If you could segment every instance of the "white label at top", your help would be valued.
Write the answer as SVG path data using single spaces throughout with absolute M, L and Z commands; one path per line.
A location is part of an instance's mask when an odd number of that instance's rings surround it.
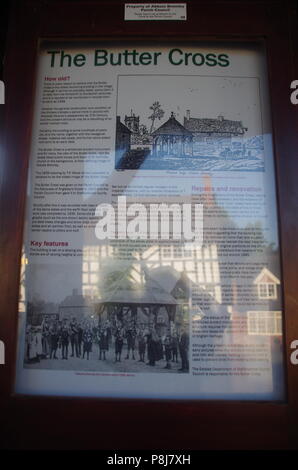
M 180 3 L 182 4 L 174 3 L 129 3 L 125 5 L 125 21 L 130 20 L 138 21 L 139 20 L 176 20 L 185 21 L 187 18 L 186 3 Z

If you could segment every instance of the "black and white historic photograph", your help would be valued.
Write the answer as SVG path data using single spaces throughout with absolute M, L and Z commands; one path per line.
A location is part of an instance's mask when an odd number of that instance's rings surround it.
M 258 79 L 254 78 L 215 77 L 197 76 L 128 76 L 118 76 L 117 110 L 115 150 L 115 168 L 119 170 L 131 169 L 160 170 L 264 171 L 264 145 L 259 98 Z
M 148 272 L 145 266 L 119 263 L 109 260 L 109 267 L 102 265 L 103 279 L 96 284 L 98 295 L 92 295 L 74 287 L 60 302 L 50 302 L 35 293 L 27 305 L 27 315 L 24 364 L 25 368 L 107 371 L 146 373 L 154 372 L 189 373 L 189 288 L 174 277 L 173 273 L 168 273 L 168 288 L 162 287 Z M 59 279 L 58 266 L 52 268 L 56 273 L 55 277 Z M 57 299 L 62 296 L 58 292 Z

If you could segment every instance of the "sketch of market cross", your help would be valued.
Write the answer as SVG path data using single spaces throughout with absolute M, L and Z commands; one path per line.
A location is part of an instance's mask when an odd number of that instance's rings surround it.
M 154 120 L 149 131 L 140 121 L 140 116 L 136 116 L 131 109 L 130 115 L 124 115 L 124 124 L 117 115 L 116 129 L 115 168 L 121 170 L 128 169 L 191 170 L 215 170 L 264 171 L 263 147 L 263 136 L 257 136 L 246 138 L 245 134 L 248 130 L 241 121 L 230 120 L 221 115 L 216 118 L 202 118 L 192 117 L 188 109 L 182 125 L 177 119 L 172 111 L 168 119 L 157 128 L 153 128 Z M 160 106 L 158 101 L 152 104 Z M 164 111 L 157 118 L 163 117 Z

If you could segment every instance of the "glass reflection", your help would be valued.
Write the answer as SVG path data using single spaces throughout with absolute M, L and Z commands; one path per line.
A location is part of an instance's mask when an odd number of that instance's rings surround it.
M 241 363 L 240 374 L 258 374 L 259 362 L 269 368 L 274 353 L 275 364 L 281 361 L 281 352 L 276 357 L 276 350 L 281 348 L 282 337 L 281 316 L 280 281 L 278 277 L 278 252 L 266 240 L 260 223 L 248 224 L 241 228 L 229 216 L 228 212 L 218 205 L 211 178 L 208 174 L 205 178 L 205 189 L 198 198 L 204 205 L 204 223 L 205 235 L 203 244 L 164 241 L 159 243 L 140 240 L 121 242 L 114 240 L 107 243 L 87 245 L 83 246 L 81 275 L 77 279 L 77 285 L 67 290 L 67 281 L 57 293 L 56 302 L 48 302 L 36 293 L 27 302 L 27 327 L 25 367 L 74 370 L 119 371 L 149 373 L 157 370 L 161 372 L 189 372 L 189 357 L 194 368 L 209 364 L 215 369 L 224 370 L 223 364 Z M 33 284 L 31 291 L 35 291 L 44 284 L 51 267 L 29 266 L 29 278 Z M 59 284 L 65 273 L 65 266 L 52 265 L 52 272 Z M 231 234 L 238 242 L 236 255 L 234 245 L 227 241 Z M 179 345 L 183 334 L 186 347 L 180 351 Z M 39 344 L 39 349 L 31 344 Z M 235 374 L 229 380 L 234 381 Z

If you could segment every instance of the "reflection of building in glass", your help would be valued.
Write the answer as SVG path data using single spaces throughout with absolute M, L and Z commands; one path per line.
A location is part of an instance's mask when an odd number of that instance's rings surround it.
M 222 115 L 215 119 L 209 118 L 195 118 L 190 116 L 190 112 L 188 109 L 183 125 L 177 120 L 172 112 L 170 118 L 149 135 L 145 125 L 140 125 L 140 117 L 135 115 L 131 110 L 131 115 L 125 115 L 124 121 L 125 125 L 121 123 L 119 115 L 117 116 L 116 131 L 116 152 L 120 152 L 117 161 L 127 152 L 132 148 L 139 149 L 152 148 L 152 156 L 168 156 L 172 157 L 187 156 L 213 156 L 225 158 L 223 159 L 256 156 L 256 152 L 261 149 L 263 143 L 256 138 L 244 140 L 243 138 L 246 130 L 241 121 L 227 120 Z
M 220 304 L 221 300 L 220 275 L 217 248 L 216 244 L 201 246 L 188 243 L 183 245 L 179 244 L 165 245 L 149 247 L 143 255 L 143 258 L 150 269 L 156 268 L 159 266 L 169 266 L 177 271 L 181 273 L 185 272 L 191 281 L 198 284 L 214 297 Z
M 254 282 L 255 285 L 257 285 L 259 299 L 277 299 L 277 286 L 281 284 L 280 283 L 279 279 L 270 272 L 267 268 L 263 268 L 261 272 L 257 277 Z
M 44 319 L 51 321 L 57 320 L 59 316 L 58 311 L 58 305 L 54 303 L 50 302 L 46 302 L 39 298 L 35 298 L 27 302 L 27 322 L 31 325 L 37 326 L 42 324 Z
M 127 116 L 126 114 L 124 122 L 126 127 L 134 134 L 140 133 L 139 132 L 139 122 L 140 118 L 133 113 L 131 109 L 131 114 Z
M 90 298 L 79 293 L 78 289 L 73 289 L 72 294 L 66 297 L 59 305 L 59 316 L 60 320 L 65 320 L 63 319 L 71 320 L 72 318 L 76 318 L 76 320 L 81 321 L 85 317 L 91 317 L 93 311 L 93 307 Z
M 248 334 L 255 335 L 263 335 L 282 336 L 282 314 L 280 310 L 281 301 L 280 300 L 280 281 L 269 269 L 263 268 L 259 274 L 258 274 L 253 283 L 253 289 L 257 304 L 266 301 L 258 310 L 247 311 L 247 322 Z

